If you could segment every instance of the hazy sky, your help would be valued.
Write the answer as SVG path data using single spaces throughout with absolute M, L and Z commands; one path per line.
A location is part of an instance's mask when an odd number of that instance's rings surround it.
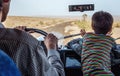
M 107 11 L 114 15 L 120 15 L 120 0 L 12 0 L 11 2 L 11 6 L 10 10 L 9 15 L 22 16 L 76 16 L 74 15 L 78 16 L 81 15 L 85 13 L 89 15 L 92 15 L 95 11 L 104 10 L 102 11 Z M 71 4 L 75 5 L 76 4 L 95 4 L 95 9 L 94 11 L 80 12 L 69 12 L 68 9 L 68 5 L 73 5 Z

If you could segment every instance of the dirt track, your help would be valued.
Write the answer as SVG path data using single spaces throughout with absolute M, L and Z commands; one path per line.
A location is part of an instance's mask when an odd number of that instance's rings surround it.
M 47 32 L 58 32 L 64 36 L 67 35 L 79 33 L 80 28 L 76 25 L 71 23 L 74 21 L 75 21 L 75 19 L 71 19 L 67 18 L 69 19 L 57 18 L 37 18 L 33 17 L 35 18 L 29 17 L 16 17 L 12 16 L 14 17 L 8 17 L 6 22 L 5 23 L 6 27 L 11 27 L 15 26 L 13 27 L 20 25 L 24 25 L 30 27 L 32 27 L 44 30 Z M 113 31 L 113 35 L 111 35 L 115 38 L 116 38 L 120 37 L 120 33 L 119 35 L 120 31 L 120 28 L 114 28 Z M 38 34 L 34 34 L 35 38 L 36 37 L 40 36 Z M 120 44 L 120 40 L 116 40 L 118 41 L 116 42 Z M 68 40 L 70 39 L 65 39 Z

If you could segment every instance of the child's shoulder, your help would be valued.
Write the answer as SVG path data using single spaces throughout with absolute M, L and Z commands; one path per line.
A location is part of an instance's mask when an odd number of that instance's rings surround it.
M 114 38 L 110 37 L 112 36 L 101 34 L 96 34 L 92 32 L 89 32 L 85 34 L 83 38 L 88 39 L 98 39 L 105 40 L 109 40 L 114 41 Z
M 92 32 L 88 32 L 83 36 L 85 37 L 89 37 L 97 35 L 96 34 Z

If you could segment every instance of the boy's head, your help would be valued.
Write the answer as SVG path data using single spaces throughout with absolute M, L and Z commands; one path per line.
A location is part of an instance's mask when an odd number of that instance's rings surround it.
M 112 30 L 113 18 L 111 14 L 107 12 L 101 11 L 94 13 L 92 17 L 92 27 L 95 33 L 98 34 L 106 34 Z

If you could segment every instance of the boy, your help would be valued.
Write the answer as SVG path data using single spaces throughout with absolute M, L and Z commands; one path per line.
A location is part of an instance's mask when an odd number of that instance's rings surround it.
M 108 35 L 107 34 L 111 32 L 112 29 L 113 19 L 112 15 L 108 13 L 103 11 L 101 11 L 94 13 L 94 15 L 92 17 L 92 25 L 91 23 L 92 28 L 94 31 L 94 33 L 86 33 L 85 30 L 81 30 L 81 35 L 83 35 L 83 43 L 81 57 L 82 68 L 83 74 L 85 76 L 113 76 L 113 73 L 111 71 L 111 66 L 110 53 L 112 46 L 114 42 L 113 38 L 112 38 Z

